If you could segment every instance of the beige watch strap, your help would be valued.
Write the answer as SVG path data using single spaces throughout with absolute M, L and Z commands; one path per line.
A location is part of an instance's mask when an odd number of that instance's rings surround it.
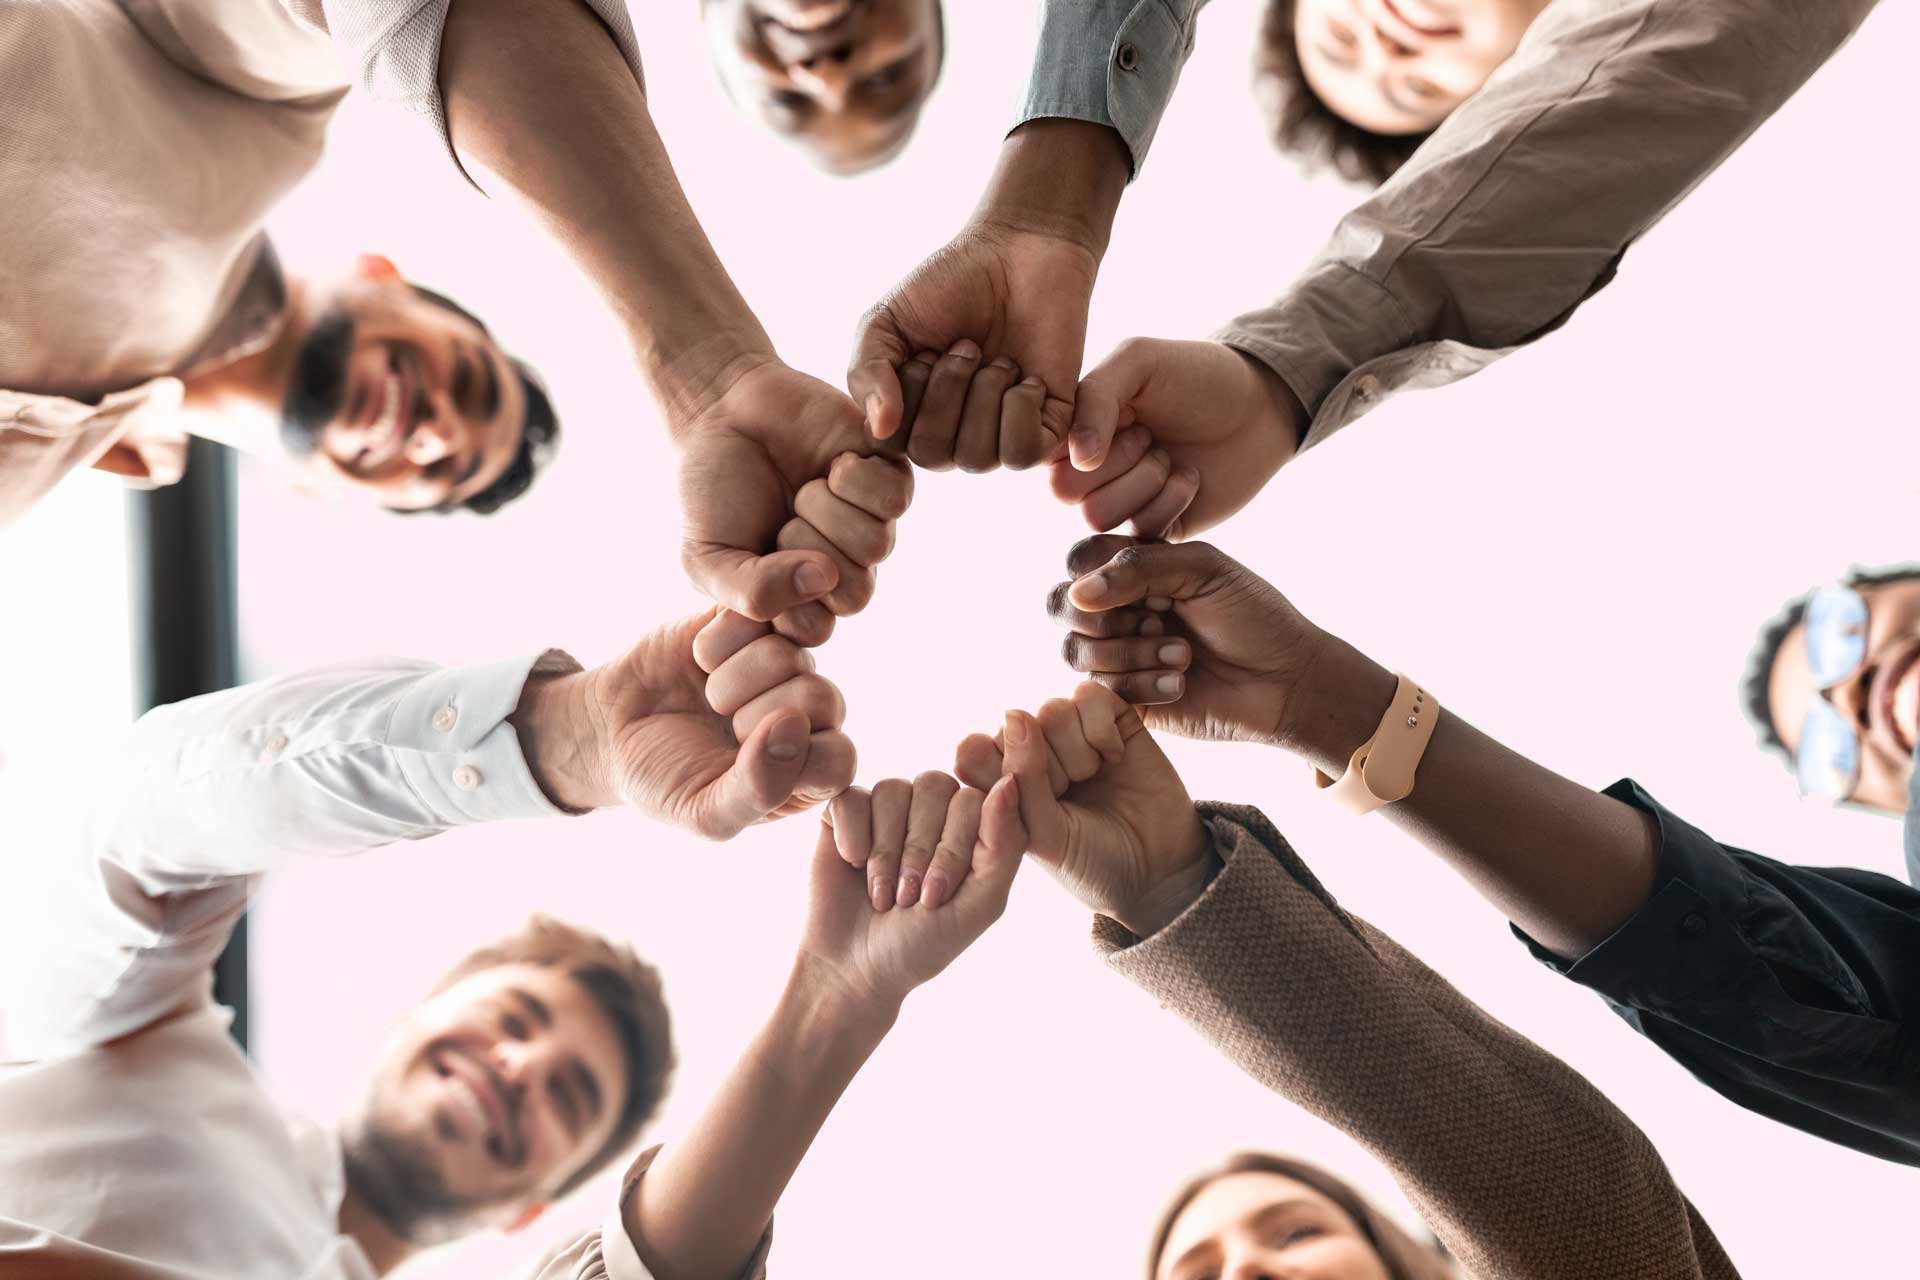
M 1315 769 L 1316 786 L 1331 789 L 1331 799 L 1358 816 L 1405 798 L 1413 789 L 1416 770 L 1430 740 L 1440 711 L 1437 702 L 1405 674 L 1396 673 L 1398 682 L 1394 698 L 1373 736 L 1356 750 L 1344 775 L 1337 781 Z

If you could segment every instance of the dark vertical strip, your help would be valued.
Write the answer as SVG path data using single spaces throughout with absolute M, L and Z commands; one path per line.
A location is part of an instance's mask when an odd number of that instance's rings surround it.
M 195 439 L 183 480 L 172 487 L 129 494 L 130 584 L 136 711 L 231 687 L 237 680 L 237 647 L 235 525 L 237 508 L 232 457 L 223 447 Z M 235 1010 L 232 1033 L 244 1049 L 248 1041 L 247 920 L 243 917 L 215 967 L 214 997 Z

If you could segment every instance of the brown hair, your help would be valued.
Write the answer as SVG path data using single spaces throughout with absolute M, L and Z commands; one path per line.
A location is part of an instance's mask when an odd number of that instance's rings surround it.
M 1323 1168 L 1299 1160 L 1262 1152 L 1244 1152 L 1235 1154 L 1189 1180 L 1172 1197 L 1155 1225 L 1146 1262 L 1146 1280 L 1154 1280 L 1173 1226 L 1192 1200 L 1215 1181 L 1237 1174 L 1254 1172 L 1276 1174 L 1307 1185 L 1339 1206 L 1356 1223 L 1393 1280 L 1459 1280 L 1460 1275 L 1446 1251 L 1437 1240 L 1418 1241 L 1342 1179 Z
M 1339 116 L 1315 92 L 1306 77 L 1299 55 L 1295 26 L 1296 0 L 1270 0 L 1264 14 L 1255 56 L 1254 87 L 1266 110 L 1276 146 L 1297 159 L 1310 171 L 1328 164 L 1346 180 L 1378 186 L 1393 175 L 1430 134 L 1386 135 L 1364 129 Z
M 630 946 L 614 943 L 596 932 L 536 913 L 519 929 L 468 954 L 435 984 L 432 995 L 471 975 L 506 964 L 531 964 L 559 969 L 580 984 L 613 1026 L 627 1064 L 628 1083 L 617 1123 L 604 1145 L 557 1190 L 556 1199 L 570 1193 L 631 1147 L 663 1097 L 675 1062 L 668 1014 L 657 969 L 639 959 Z

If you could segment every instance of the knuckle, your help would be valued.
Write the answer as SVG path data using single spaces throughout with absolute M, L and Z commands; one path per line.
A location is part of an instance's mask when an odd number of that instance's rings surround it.
M 1060 582 L 1048 591 L 1046 607 L 1049 615 L 1057 618 L 1072 619 L 1078 612 L 1072 605 L 1068 596 L 1072 582 Z
M 1061 647 L 1063 660 L 1073 670 L 1086 670 L 1088 640 L 1078 633 L 1069 633 L 1064 639 Z
M 837 607 L 836 612 L 844 614 L 858 613 L 870 603 L 876 591 L 876 576 L 871 569 L 861 569 L 854 572 L 844 574 L 833 595 Z

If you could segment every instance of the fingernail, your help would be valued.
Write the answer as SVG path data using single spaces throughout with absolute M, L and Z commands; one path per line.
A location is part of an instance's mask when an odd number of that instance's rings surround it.
M 891 876 L 881 876 L 870 881 L 870 898 L 874 910 L 878 912 L 886 912 L 893 904 L 893 881 Z
M 1003 355 L 995 357 L 989 364 L 989 367 L 1005 369 L 1010 369 L 1015 367 L 1014 362 L 1009 358 Z
M 876 422 L 880 414 L 881 400 L 877 393 L 870 393 L 865 401 L 865 412 L 869 424 Z
M 1182 684 L 1182 677 L 1176 673 L 1162 674 L 1155 679 L 1155 687 L 1160 693 L 1175 694 L 1179 692 Z
M 969 360 L 976 359 L 981 355 L 979 346 L 971 340 L 963 338 L 953 344 L 948 351 L 949 355 Z
M 1005 717 L 1004 732 L 1008 744 L 1017 744 L 1026 742 L 1027 728 L 1023 717 L 1013 712 L 1008 712 Z
M 920 885 L 919 878 L 911 873 L 902 874 L 899 884 L 896 905 L 902 908 L 910 908 L 919 899 Z
M 948 897 L 948 884 L 946 874 L 937 871 L 929 873 L 925 881 L 922 892 L 922 904 L 930 910 L 939 907 Z
M 813 562 L 808 562 L 796 570 L 793 579 L 796 589 L 808 597 L 816 596 L 828 590 L 832 581 L 823 567 Z
M 1147 596 L 1142 603 L 1150 610 L 1163 612 L 1172 609 L 1173 602 L 1171 597 L 1162 595 Z
M 1187 658 L 1187 652 L 1186 645 L 1182 642 L 1170 642 L 1158 648 L 1158 658 L 1164 663 L 1171 666 L 1184 663 Z
M 1020 386 L 1040 387 L 1044 386 L 1043 381 L 1036 376 L 1028 376 L 1021 381 Z
M 1095 572 L 1079 580 L 1075 585 L 1073 594 L 1090 601 L 1095 601 L 1107 595 L 1111 588 L 1110 580 L 1104 572 Z
M 777 761 L 789 762 L 799 757 L 800 751 L 799 745 L 795 743 L 775 741 L 769 744 L 767 753 L 770 758 Z
M 1139 624 L 1138 634 L 1144 637 L 1156 637 L 1162 634 L 1165 628 L 1163 620 L 1158 615 L 1150 614 Z

